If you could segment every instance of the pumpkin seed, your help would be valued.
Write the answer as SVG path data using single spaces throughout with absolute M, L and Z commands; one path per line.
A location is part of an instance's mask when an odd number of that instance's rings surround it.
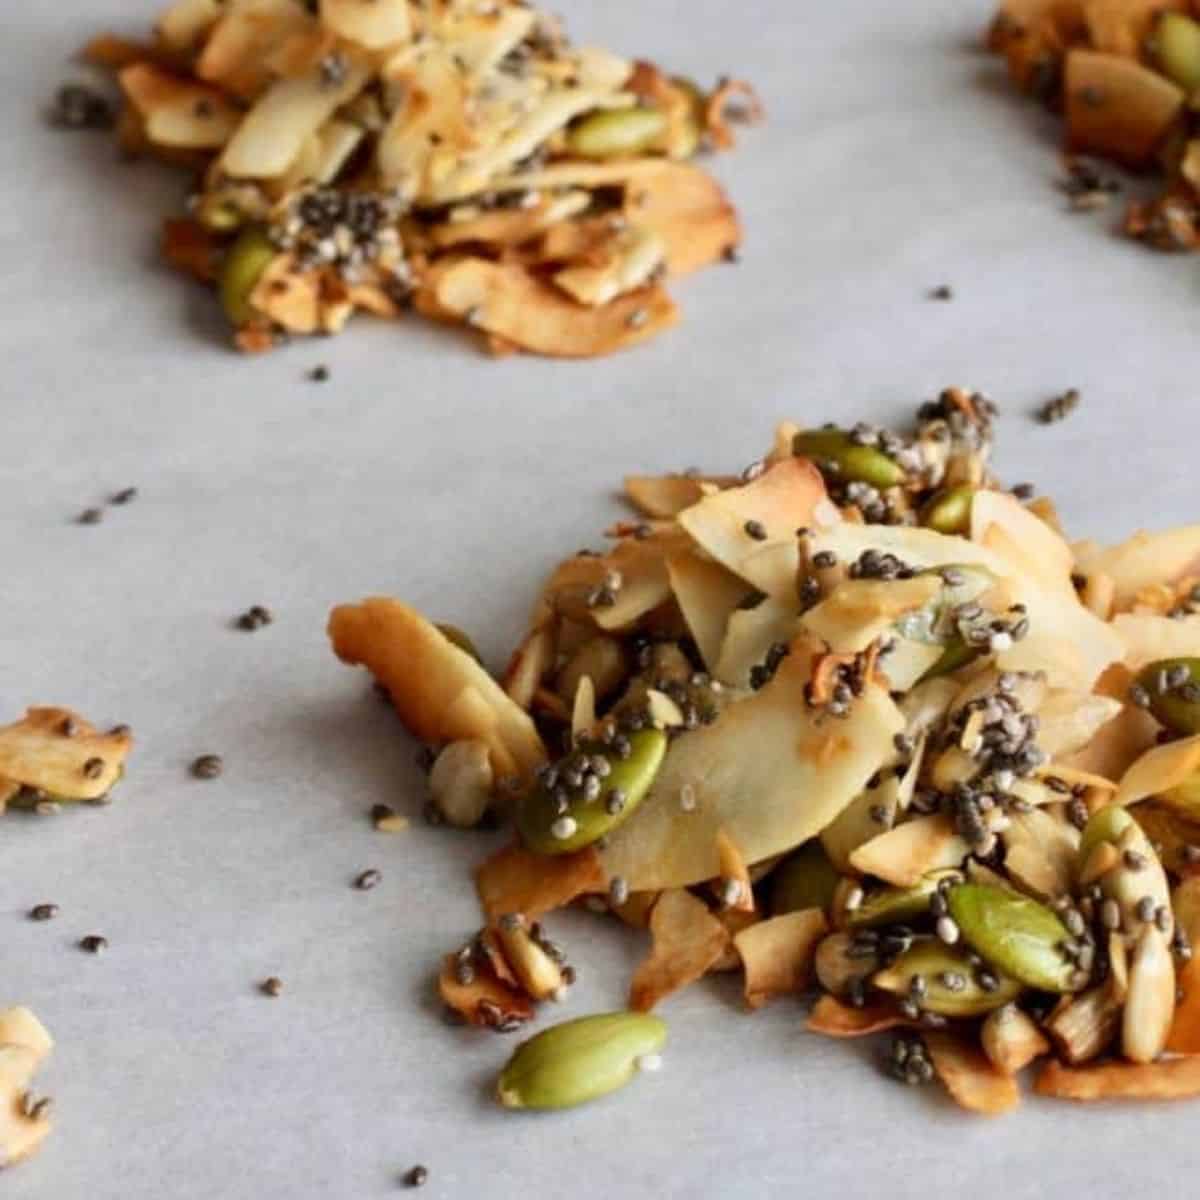
M 770 878 L 770 910 L 773 916 L 810 908 L 818 908 L 828 913 L 831 906 L 834 892 L 839 880 L 839 875 L 828 858 L 820 842 L 814 839 L 800 847 L 775 869 Z
M 241 233 L 227 252 L 221 268 L 219 283 L 219 294 L 224 311 L 232 324 L 238 328 L 246 324 L 256 315 L 250 303 L 250 297 L 263 273 L 278 251 L 264 231 L 258 227 L 250 227 Z
M 1200 87 L 1200 24 L 1183 13 L 1175 12 L 1163 12 L 1159 18 L 1153 37 L 1154 51 L 1159 67 L 1166 76 L 1189 93 Z
M 620 1012 L 583 1017 L 553 1026 L 518 1046 L 501 1073 L 496 1087 L 499 1103 L 508 1108 L 554 1109 L 567 1108 L 596 1099 L 627 1084 L 639 1070 L 639 1063 L 650 1068 L 666 1040 L 667 1028 L 661 1019 L 650 1014 Z
M 653 729 L 628 734 L 630 754 L 623 758 L 611 747 L 600 745 L 572 752 L 545 773 L 535 787 L 524 796 L 517 807 L 516 824 L 522 839 L 531 850 L 544 854 L 562 854 L 582 849 L 614 830 L 641 802 L 656 777 L 667 751 L 667 737 L 662 731 Z M 602 758 L 608 769 L 593 770 L 594 763 Z
M 904 483 L 905 473 L 899 464 L 875 447 L 857 444 L 845 431 L 834 429 L 823 429 L 796 433 L 793 442 L 793 454 L 810 459 L 822 470 L 827 469 L 826 464 L 833 464 L 837 480 L 864 482 L 882 490 Z
M 873 976 L 871 982 L 877 988 L 904 998 L 920 991 L 920 1007 L 927 1011 L 950 1017 L 969 1017 L 986 1013 L 1014 1000 L 1024 990 L 1021 982 L 996 971 L 991 973 L 997 986 L 984 988 L 966 952 L 950 947 L 935 939 L 922 939 Z M 923 981 L 914 986 L 914 978 Z
M 931 898 L 944 882 L 961 883 L 963 878 L 958 870 L 944 869 L 930 872 L 911 888 L 885 888 L 867 896 L 859 907 L 849 915 L 847 925 L 851 928 L 864 928 L 910 921 L 929 912 Z
M 920 515 L 921 524 L 944 535 L 963 535 L 969 532 L 971 506 L 977 489 L 969 484 L 962 484 L 938 493 L 924 506 Z
M 1074 991 L 1073 980 L 1078 969 L 1062 953 L 1061 946 L 1070 940 L 1070 934 L 1056 914 L 1049 908 L 1027 897 L 991 885 L 971 883 L 952 888 L 948 897 L 949 912 L 967 943 L 989 963 L 1027 986 L 1050 992 L 1065 993 Z
M 1136 684 L 1143 689 L 1149 698 L 1149 710 L 1166 727 L 1176 733 L 1186 735 L 1200 733 L 1200 701 L 1189 698 L 1187 694 L 1192 687 L 1200 687 L 1200 657 L 1180 657 L 1159 660 L 1147 664 L 1138 674 Z
M 652 150 L 667 130 L 667 117 L 661 110 L 649 107 L 628 108 L 595 111 L 583 117 L 566 132 L 566 145 L 571 153 L 590 159 L 603 159 L 634 156 Z

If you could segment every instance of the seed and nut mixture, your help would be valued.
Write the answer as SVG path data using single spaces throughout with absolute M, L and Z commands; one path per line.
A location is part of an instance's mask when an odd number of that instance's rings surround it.
M 129 155 L 150 154 L 194 173 L 188 212 L 165 222 L 162 252 L 174 267 L 215 287 L 242 351 L 265 351 L 293 336 L 337 333 L 357 310 L 394 320 L 407 309 L 479 332 L 490 351 L 588 358 L 634 345 L 676 324 L 678 312 L 662 281 L 734 256 L 742 235 L 736 214 L 716 181 L 691 161 L 701 152 L 733 146 L 731 123 L 760 118 L 762 108 L 748 84 L 723 77 L 707 92 L 688 78 L 668 76 L 653 64 L 571 44 L 556 16 L 515 0 L 176 0 L 162 14 L 148 42 L 101 35 L 85 47 L 85 61 L 114 70 L 125 101 L 116 127 L 121 146 Z M 59 124 L 92 125 L 112 114 L 68 87 L 54 108 Z
M 904 428 L 780 425 L 766 454 L 742 471 L 627 477 L 624 490 L 637 515 L 610 527 L 606 549 L 582 549 L 556 567 L 537 595 L 528 629 L 502 673 L 489 674 L 469 636 L 383 597 L 335 608 L 328 633 L 341 660 L 366 666 L 423 748 L 433 818 L 461 827 L 508 823 L 514 838 L 475 872 L 483 925 L 442 961 L 438 991 L 455 1020 L 506 1034 L 529 1026 L 545 1001 L 568 1003 L 575 970 L 550 930 L 555 910 L 574 904 L 649 932 L 649 950 L 630 982 L 628 1010 L 555 1024 L 517 1048 L 498 1080 L 497 1097 L 506 1107 L 559 1108 L 599 1096 L 658 1066 L 666 1029 L 649 1010 L 710 971 L 741 972 L 747 1008 L 816 990 L 808 1028 L 837 1038 L 891 1031 L 884 1071 L 910 1085 L 938 1079 L 965 1109 L 1001 1113 L 1019 1103 L 1018 1072 L 1036 1062 L 1038 1092 L 1075 1099 L 1200 1095 L 1200 838 L 1200 526 L 1137 536 L 1111 547 L 1065 540 L 1053 503 L 1026 483 L 1006 490 L 988 466 L 999 410 L 984 394 L 948 387 Z
M 1068 158 L 1059 185 L 1072 212 L 1103 210 L 1120 185 L 1092 162 L 1075 155 L 1095 155 L 1140 172 L 1153 171 L 1162 178 L 1153 198 L 1131 200 L 1124 213 L 1123 232 L 1161 250 L 1191 250 L 1200 246 L 1200 130 L 1196 125 L 1195 94 L 1200 84 L 1200 19 L 1180 0 L 1151 5 L 1138 0 L 1068 0 L 1053 4 L 1003 0 L 987 34 L 988 49 L 1004 57 L 1014 86 L 1064 116 Z

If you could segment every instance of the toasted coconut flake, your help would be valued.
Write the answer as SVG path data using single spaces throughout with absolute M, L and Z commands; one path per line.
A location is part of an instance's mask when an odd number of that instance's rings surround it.
M 293 333 L 302 334 L 313 334 L 321 327 L 322 313 L 322 293 L 320 273 L 316 270 L 301 271 L 290 254 L 281 253 L 272 259 L 263 271 L 250 294 L 250 306 L 260 316 Z
M 221 0 L 175 0 L 156 21 L 155 30 L 160 41 L 171 50 L 177 52 L 187 52 L 193 50 L 204 38 L 222 13 Z
M 575 265 L 556 272 L 553 278 L 554 283 L 579 303 L 592 307 L 600 306 L 649 283 L 664 260 L 665 244 L 660 236 L 654 232 L 630 226 L 613 234 L 603 262 Z
M 133 745 L 131 733 L 124 727 L 103 734 L 71 710 L 58 707 L 31 707 L 20 721 L 0 728 L 0 782 L 19 785 L 59 801 L 94 800 L 106 795 L 120 779 L 124 771 L 124 763 Z
M 344 78 L 337 84 L 326 83 L 320 67 L 301 76 L 281 79 L 271 84 L 244 118 L 225 148 L 220 161 L 222 171 L 234 178 L 262 179 L 280 175 L 296 160 L 306 141 L 337 109 L 355 96 L 370 77 L 366 67 L 347 58 Z
M 549 857 L 535 854 L 518 845 L 512 845 L 497 852 L 482 863 L 475 873 L 477 889 L 484 912 L 490 923 L 509 913 L 520 913 L 530 919 L 565 906 L 581 895 L 604 892 L 607 878 L 598 855 L 590 848 L 570 854 Z
M 1026 813 L 1012 813 L 1008 827 L 1001 835 L 1005 848 L 1005 869 L 1026 890 L 1039 899 L 1048 899 L 1070 894 L 1073 886 L 1081 832 L 1072 825 L 1039 808 Z
M 1088 575 L 1102 571 L 1112 579 L 1115 587 L 1114 603 L 1117 613 L 1128 611 L 1141 591 L 1157 584 L 1172 584 L 1190 575 L 1200 573 L 1200 524 L 1180 527 L 1156 533 L 1139 532 L 1123 542 L 1105 549 L 1089 549 L 1079 556 L 1078 569 Z
M 1114 1041 L 1120 1027 L 1123 998 L 1111 981 L 1076 995 L 1063 997 L 1056 1009 L 1043 1024 L 1061 1058 L 1074 1065 L 1091 1060 L 1103 1052 Z
M 372 50 L 380 50 L 407 40 L 412 31 L 407 0 L 320 0 L 320 18 L 325 27 L 338 36 Z
M 624 483 L 625 495 L 640 512 L 649 517 L 671 519 L 687 508 L 699 502 L 707 494 L 704 479 L 682 475 L 661 476 L 626 476 Z
M 730 907 L 743 912 L 753 912 L 755 905 L 751 877 L 744 858 L 735 841 L 722 828 L 716 835 L 716 848 L 719 867 L 719 877 L 721 881 L 732 880 L 738 883 L 738 898 Z
M 626 189 L 625 216 L 632 224 L 659 235 L 665 244 L 667 266 L 671 275 L 678 276 L 718 261 L 741 242 L 741 228 L 735 211 L 717 181 L 694 165 L 664 161 L 659 170 L 647 173 L 633 180 Z
M 27 1110 L 25 1102 L 34 1074 L 54 1045 L 46 1030 L 29 1009 L 14 1008 L 0 1013 L 0 1163 L 9 1166 L 28 1158 L 38 1150 L 51 1129 L 51 1122 L 44 1111 Z
M 824 913 L 819 909 L 807 909 L 781 915 L 753 924 L 734 936 L 734 943 L 745 967 L 745 1000 L 750 1009 L 759 1008 L 781 995 L 795 994 L 804 988 L 810 978 L 816 947 L 828 928 Z
M 705 107 L 705 127 L 715 146 L 722 150 L 732 148 L 735 142 L 734 134 L 729 124 L 727 110 L 731 102 L 739 97 L 744 108 L 745 120 L 760 121 L 765 117 L 765 110 L 753 87 L 748 82 L 734 79 L 724 79 L 708 98 Z
M 1126 772 L 1121 779 L 1114 803 L 1129 806 L 1147 797 L 1163 793 L 1184 782 L 1200 768 L 1200 734 L 1151 748 L 1141 755 Z
M 1119 780 L 1143 752 L 1154 745 L 1159 725 L 1149 713 L 1130 704 L 1124 704 L 1121 712 L 1098 729 L 1088 745 L 1078 751 L 1068 760 L 1071 766 L 1110 780 Z M 1102 673 L 1095 686 L 1096 693 L 1121 700 L 1127 697 L 1133 678 L 1131 671 L 1122 663 L 1114 663 Z
M 678 310 L 662 287 L 650 286 L 594 309 L 583 308 L 515 263 L 493 263 L 480 258 L 465 258 L 433 269 L 415 298 L 419 308 L 427 310 L 430 302 L 440 311 L 470 322 L 473 326 L 501 336 L 526 350 L 554 357 L 590 357 L 637 345 L 678 322 Z
M 1039 722 L 1038 744 L 1050 758 L 1066 757 L 1087 746 L 1099 730 L 1121 712 L 1123 707 L 1120 701 L 1106 696 L 1082 693 L 1068 689 L 1050 691 L 1036 710 Z
M 713 973 L 741 971 L 744 965 L 733 941 L 740 933 L 763 920 L 758 912 L 749 912 L 735 908 L 718 910 L 715 914 L 730 935 L 730 941 L 723 952 L 710 969 Z
M 899 616 L 925 607 L 940 592 L 943 582 L 935 575 L 916 575 L 906 580 L 848 579 L 836 587 L 833 592 L 804 615 L 803 627 L 824 640 L 835 653 L 858 653 L 891 629 Z
M 1153 845 L 1157 847 L 1160 859 L 1175 874 L 1185 879 L 1200 875 L 1200 862 L 1192 862 L 1188 847 L 1200 846 L 1200 825 L 1179 812 L 1153 801 L 1143 801 L 1138 804 L 1135 815 L 1139 824 Z
M 664 891 L 652 910 L 649 927 L 652 938 L 652 951 L 638 968 L 631 985 L 630 1008 L 636 1011 L 649 1011 L 660 1001 L 704 975 L 721 956 L 730 940 L 728 931 L 700 900 L 684 889 Z
M 1018 1107 L 1021 1095 L 1014 1078 L 997 1069 L 982 1052 L 959 1035 L 931 1030 L 923 1035 L 935 1071 L 951 1096 L 962 1108 L 985 1115 L 999 1115 Z
M 217 89 L 205 84 L 178 78 L 149 63 L 137 63 L 120 71 L 119 79 L 122 89 L 141 117 L 145 136 L 155 145 L 185 149 L 219 149 L 225 144 L 241 120 L 241 111 Z
M 110 33 L 102 33 L 89 40 L 80 51 L 80 60 L 86 64 L 113 71 L 118 71 L 136 63 L 151 63 L 167 70 L 179 69 L 181 65 L 178 55 L 162 43 L 151 43 L 128 38 Z
M 250 100 L 258 96 L 273 80 L 269 63 L 273 53 L 293 36 L 306 34 L 315 29 L 315 23 L 304 7 L 293 0 L 244 0 L 240 3 L 226 6 L 226 11 L 213 28 L 195 65 L 196 75 L 243 99 Z
M 497 248 L 519 246 L 551 226 L 576 214 L 588 206 L 591 198 L 586 191 L 576 190 L 561 196 L 549 195 L 533 206 L 514 209 L 499 209 L 483 213 L 471 220 L 449 221 L 434 227 L 430 232 L 434 245 L 446 249 L 469 243 L 481 243 Z
M 729 706 L 715 724 L 680 737 L 672 745 L 649 797 L 614 833 L 604 855 L 607 869 L 625 878 L 635 890 L 685 886 L 714 877 L 720 868 L 714 840 L 720 828 L 736 841 L 746 861 L 755 862 L 790 849 L 818 833 L 863 789 L 869 777 L 894 754 L 893 739 L 904 726 L 899 712 L 884 690 L 869 683 L 844 720 L 824 721 L 805 703 L 804 692 L 815 656 L 812 646 L 798 640 L 770 683 L 752 697 Z M 696 803 L 693 811 L 683 811 L 678 800 L 685 787 Z M 769 756 L 760 752 L 764 745 L 776 748 Z
M 762 663 L 775 643 L 790 644 L 796 634 L 798 620 L 796 603 L 791 597 L 768 597 L 753 608 L 733 611 L 729 617 L 715 672 L 716 677 L 723 683 L 738 688 L 748 688 L 751 670 Z
M 1200 656 L 1200 615 L 1171 618 L 1161 614 L 1119 614 L 1113 621 L 1113 627 L 1126 645 L 1125 664 L 1135 672 L 1150 662 L 1166 658 Z
M 923 758 L 924 743 L 920 744 L 901 779 L 890 773 L 875 787 L 866 789 L 833 821 L 820 834 L 821 844 L 832 863 L 844 874 L 853 874 L 852 856 L 861 847 L 892 827 L 911 801 Z
M 1036 1079 L 1035 1090 L 1042 1095 L 1083 1102 L 1106 1100 L 1163 1100 L 1184 1099 L 1200 1096 L 1200 1057 L 1183 1057 L 1146 1064 L 1108 1063 L 1071 1070 L 1051 1058 Z
M 844 1004 L 832 995 L 825 994 L 820 997 L 810 1013 L 806 1026 L 809 1031 L 838 1039 L 859 1038 L 903 1026 L 910 1022 L 891 1004 L 882 1002 L 869 1006 L 859 1008 Z
M 958 866 L 970 852 L 970 847 L 956 831 L 952 820 L 945 813 L 914 818 L 870 840 L 850 854 L 850 863 L 858 872 L 874 875 L 888 883 L 901 887 L 915 886 L 922 876 L 933 870 Z
M 509 697 L 473 657 L 452 643 L 432 624 L 413 609 L 394 599 L 375 597 L 354 605 L 341 605 L 332 611 L 327 629 L 336 655 L 346 663 L 366 666 L 386 688 L 405 725 L 427 744 L 478 738 L 488 744 L 497 778 L 515 774 L 526 778 L 546 759 L 546 751 L 529 716 Z M 464 693 L 472 695 L 477 703 L 463 704 Z
M 532 1000 L 521 991 L 480 967 L 476 969 L 470 983 L 463 984 L 456 973 L 457 957 L 452 954 L 445 957 L 438 979 L 439 994 L 446 1005 L 470 1023 L 479 1026 L 495 1028 L 513 1023 L 524 1023 L 534 1016 Z
M 752 482 L 711 494 L 678 515 L 678 521 L 700 547 L 721 564 L 768 595 L 794 597 L 795 575 L 798 556 L 795 546 L 796 529 L 813 522 L 813 510 L 826 496 L 820 473 L 806 460 L 791 458 L 768 469 Z M 785 559 L 763 559 L 762 550 L 773 545 L 784 547 L 790 552 Z M 766 537 L 752 537 L 747 531 L 747 522 L 757 522 Z
M 717 562 L 690 553 L 669 558 L 666 565 L 671 588 L 684 619 L 706 666 L 711 673 L 717 674 L 729 620 L 747 593 L 744 581 Z

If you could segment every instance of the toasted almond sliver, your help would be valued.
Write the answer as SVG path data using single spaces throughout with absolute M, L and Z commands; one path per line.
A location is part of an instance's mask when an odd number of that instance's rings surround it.
M 738 897 L 730 907 L 747 912 L 754 911 L 755 903 L 750 874 L 744 858 L 735 841 L 723 829 L 719 829 L 716 836 L 716 847 L 721 881 L 733 880 L 738 884 Z
M 954 1100 L 964 1109 L 985 1115 L 999 1115 L 1018 1107 L 1020 1095 L 1015 1078 L 997 1069 L 981 1051 L 956 1034 L 931 1031 L 923 1035 L 934 1069 Z
M 323 25 L 336 35 L 371 50 L 379 50 L 407 40 L 411 33 L 408 0 L 320 0 L 320 18 Z
M 800 992 L 809 980 L 817 945 L 829 927 L 821 909 L 807 909 L 780 915 L 754 924 L 734 935 L 734 944 L 745 968 L 745 999 L 749 1008 L 756 1009 L 778 997 Z
M 476 738 L 488 742 L 498 779 L 513 772 L 526 777 L 545 760 L 546 751 L 529 716 L 512 701 L 476 660 L 453 644 L 431 623 L 413 609 L 391 598 L 370 598 L 357 605 L 340 605 L 331 612 L 328 630 L 335 653 L 346 663 L 366 665 L 386 688 L 404 723 L 420 738 L 429 744 Z M 461 703 L 468 693 L 478 702 L 469 705 Z
M 910 1024 L 893 1005 L 880 1003 L 868 1007 L 858 1008 L 844 1004 L 832 995 L 823 994 L 813 1008 L 806 1023 L 806 1028 L 812 1032 L 840 1039 L 862 1037 Z
M 1149 1064 L 1107 1063 L 1071 1069 L 1052 1058 L 1037 1076 L 1035 1090 L 1042 1095 L 1084 1102 L 1104 1100 L 1161 1100 L 1184 1099 L 1200 1096 L 1200 1056 L 1164 1059 Z
M 1128 806 L 1148 797 L 1168 791 L 1190 777 L 1200 765 L 1200 734 L 1152 747 L 1140 756 L 1126 772 L 1121 779 L 1114 803 Z
M 506 913 L 519 913 L 530 919 L 565 906 L 581 895 L 603 892 L 607 885 L 607 879 L 597 853 L 590 848 L 570 854 L 549 857 L 535 854 L 518 845 L 512 845 L 497 852 L 482 863 L 475 872 L 476 885 L 482 908 L 490 923 Z
M 701 977 L 718 961 L 730 941 L 729 932 L 700 900 L 684 889 L 664 891 L 655 905 L 650 918 L 651 952 L 637 969 L 630 989 L 630 1008 L 636 1011 L 649 1011 L 661 1000 Z

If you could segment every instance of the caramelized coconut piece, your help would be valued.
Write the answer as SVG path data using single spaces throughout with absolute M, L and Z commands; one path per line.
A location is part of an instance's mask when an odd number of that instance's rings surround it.
M 132 736 L 126 727 L 118 727 L 104 734 L 68 708 L 36 707 L 28 710 L 22 720 L 0 729 L 0 796 L 7 790 L 10 801 L 17 798 L 15 787 L 54 801 L 97 800 L 106 795 L 123 775 L 125 760 L 132 747 Z

